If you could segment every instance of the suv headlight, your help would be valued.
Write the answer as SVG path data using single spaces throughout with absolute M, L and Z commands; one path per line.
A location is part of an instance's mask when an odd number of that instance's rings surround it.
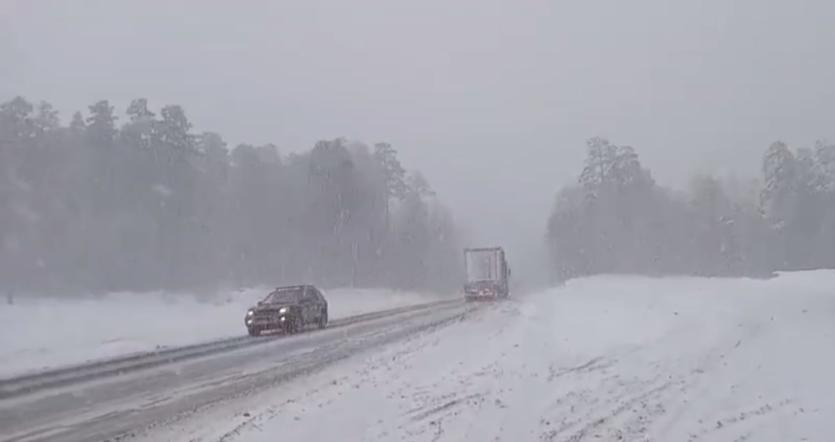
M 254 311 L 252 310 L 248 310 L 246 314 L 247 317 L 252 317 L 254 315 Z
M 278 311 L 279 314 L 286 314 L 288 310 L 288 308 L 286 307 L 281 307 Z

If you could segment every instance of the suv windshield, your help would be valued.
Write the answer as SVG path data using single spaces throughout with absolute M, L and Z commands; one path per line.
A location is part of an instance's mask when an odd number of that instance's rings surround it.
M 289 288 L 285 289 L 278 289 L 268 295 L 262 302 L 270 304 L 285 303 L 294 303 L 299 301 L 301 297 L 303 292 L 303 288 Z

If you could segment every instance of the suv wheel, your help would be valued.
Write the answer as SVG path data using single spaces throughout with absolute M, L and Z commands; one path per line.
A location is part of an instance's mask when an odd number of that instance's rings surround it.
M 327 309 L 322 309 L 322 310 L 318 319 L 318 325 L 319 329 L 323 329 L 326 328 L 328 321 L 328 316 Z
M 304 326 L 302 321 L 300 317 L 296 316 L 294 316 L 290 323 L 289 328 L 288 330 L 289 334 L 295 334 L 300 333 L 303 329 Z

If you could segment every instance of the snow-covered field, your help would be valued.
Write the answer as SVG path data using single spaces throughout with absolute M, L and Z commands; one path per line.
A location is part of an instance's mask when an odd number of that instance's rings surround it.
M 184 345 L 245 334 L 243 316 L 246 310 L 269 292 L 265 287 L 215 295 L 206 295 L 159 293 L 132 293 L 114 294 L 94 299 L 26 298 L 17 299 L 14 305 L 0 305 L 0 378 L 28 371 L 150 350 L 164 346 Z M 440 296 L 382 290 L 339 289 L 326 291 L 331 319 L 403 306 L 419 304 L 439 300 Z
M 278 440 L 455 441 L 830 441 L 835 433 L 835 271 L 785 274 L 772 280 L 612 277 L 599 277 L 571 282 L 564 287 L 482 307 L 460 322 L 336 365 L 317 374 L 210 411 L 152 436 L 157 440 L 229 440 L 254 442 Z

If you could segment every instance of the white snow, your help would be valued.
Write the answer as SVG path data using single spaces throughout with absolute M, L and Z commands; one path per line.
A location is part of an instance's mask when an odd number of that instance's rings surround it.
M 184 345 L 245 334 L 243 319 L 246 310 L 269 292 L 268 288 L 256 288 L 222 294 L 116 293 L 97 298 L 74 299 L 54 298 L 16 298 L 14 305 L 0 304 L 0 378 L 29 371 L 121 355 L 152 350 L 158 347 Z M 440 300 L 441 296 L 388 290 L 337 289 L 323 292 L 329 302 L 329 317 L 333 319 L 408 305 L 413 305 Z
M 835 271 L 790 273 L 771 280 L 678 278 L 600 277 L 572 281 L 564 287 L 480 308 L 465 320 L 338 364 L 320 373 L 228 405 L 156 436 L 157 440 L 195 439 L 256 442 L 277 440 L 450 441 L 745 441 L 832 440 L 835 424 Z

